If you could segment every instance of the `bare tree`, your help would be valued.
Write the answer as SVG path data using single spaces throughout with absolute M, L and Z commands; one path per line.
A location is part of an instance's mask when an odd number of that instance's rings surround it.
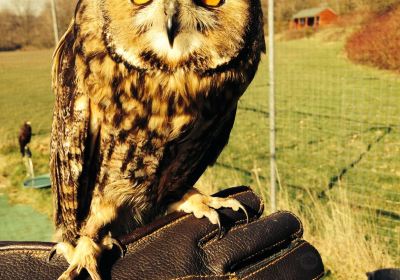
M 12 4 L 12 11 L 16 16 L 15 28 L 20 32 L 20 36 L 22 39 L 22 45 L 31 45 L 33 40 L 35 31 L 34 20 L 35 18 L 33 0 L 14 0 Z
M 57 5 L 57 12 L 59 28 L 59 34 L 62 35 L 67 29 L 69 25 L 74 14 L 75 8 L 77 1 L 78 0 L 56 0 Z

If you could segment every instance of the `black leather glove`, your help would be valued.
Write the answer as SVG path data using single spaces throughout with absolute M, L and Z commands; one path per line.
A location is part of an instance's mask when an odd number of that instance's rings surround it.
M 173 213 L 118 239 L 126 248 L 125 258 L 118 258 L 119 252 L 115 249 L 104 254 L 100 264 L 103 279 L 278 279 L 290 279 L 303 280 L 320 279 L 323 275 L 323 265 L 319 254 L 310 244 L 301 239 L 303 231 L 301 223 L 294 215 L 288 212 L 278 212 L 263 218 L 259 218 L 263 211 L 263 203 L 248 187 L 239 187 L 220 192 L 217 196 L 224 197 L 231 196 L 239 200 L 247 209 L 250 220 L 247 224 L 244 213 L 225 209 L 219 211 L 224 233 L 219 239 L 219 230 L 206 219 L 197 219 L 191 215 L 180 213 Z M 0 242 L 0 279 L 57 279 L 68 266 L 67 262 L 60 256 L 56 256 L 48 263 L 47 258 L 54 243 L 10 242 Z M 85 279 L 85 274 L 78 279 Z

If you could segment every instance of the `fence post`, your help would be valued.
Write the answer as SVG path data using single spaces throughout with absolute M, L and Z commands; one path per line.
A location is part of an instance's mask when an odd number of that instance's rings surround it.
M 276 143 L 275 102 L 275 60 L 274 37 L 274 0 L 268 0 L 268 34 L 269 46 L 268 50 L 269 58 L 269 107 L 270 131 L 269 135 L 270 139 L 270 175 L 271 179 L 270 184 L 270 197 L 271 209 L 273 213 L 277 210 L 276 197 L 277 190 L 276 169 Z
M 56 6 L 55 0 L 51 0 L 51 9 L 53 25 L 54 38 L 55 42 L 55 46 L 57 46 L 59 40 L 58 27 L 57 17 Z

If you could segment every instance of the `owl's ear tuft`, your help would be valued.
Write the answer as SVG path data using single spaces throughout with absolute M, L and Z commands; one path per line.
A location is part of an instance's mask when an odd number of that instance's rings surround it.
M 58 79 L 59 77 L 59 71 L 60 71 L 64 56 L 66 51 L 71 51 L 73 45 L 75 40 L 75 22 L 76 21 L 72 20 L 66 32 L 60 40 L 55 50 L 53 55 L 52 76 L 52 83 L 54 88 L 56 88 L 59 83 Z

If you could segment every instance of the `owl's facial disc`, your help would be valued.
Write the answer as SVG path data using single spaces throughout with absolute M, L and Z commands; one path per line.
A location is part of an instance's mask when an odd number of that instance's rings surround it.
M 169 69 L 173 71 L 181 67 L 202 71 L 215 68 L 228 62 L 236 56 L 244 46 L 244 38 L 249 26 L 251 0 L 97 0 L 102 2 L 102 10 L 105 23 L 105 36 L 107 45 L 122 61 L 136 67 L 146 70 Z

